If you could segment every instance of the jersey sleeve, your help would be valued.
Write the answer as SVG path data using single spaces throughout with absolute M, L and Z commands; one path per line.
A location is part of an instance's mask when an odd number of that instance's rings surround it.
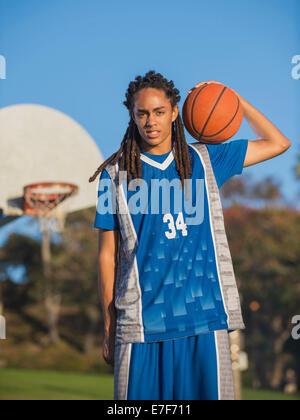
M 212 145 L 207 145 L 207 147 L 216 179 L 219 189 L 227 181 L 233 176 L 242 174 L 247 150 L 248 146 L 248 140 L 242 139 L 220 144 Z
M 118 217 L 114 208 L 114 196 L 110 187 L 112 184 L 111 178 L 105 168 L 102 172 L 99 180 L 97 192 L 98 192 L 97 205 L 94 226 L 96 228 L 100 228 L 110 230 L 119 230 L 119 224 Z

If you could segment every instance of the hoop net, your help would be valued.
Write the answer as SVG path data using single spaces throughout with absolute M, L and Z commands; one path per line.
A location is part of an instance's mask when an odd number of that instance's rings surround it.
M 78 192 L 78 188 L 75 184 L 61 183 L 38 183 L 36 184 L 32 184 L 24 187 L 24 214 L 35 216 L 38 216 L 40 220 L 40 228 L 43 232 L 50 229 L 56 232 L 60 232 L 63 231 L 66 213 L 57 211 L 57 207 L 63 202 Z

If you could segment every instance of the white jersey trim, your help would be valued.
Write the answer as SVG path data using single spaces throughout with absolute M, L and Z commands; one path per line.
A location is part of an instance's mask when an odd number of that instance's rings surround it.
M 141 153 L 140 158 L 143 161 L 148 164 L 157 168 L 161 170 L 164 170 L 168 168 L 173 161 L 174 159 L 173 149 L 169 155 L 163 163 L 156 162 L 156 161 Z
M 201 155 L 197 149 L 194 146 L 190 145 L 188 145 L 196 151 L 201 161 L 204 170 L 206 185 L 206 189 L 205 187 L 208 202 L 209 216 L 210 229 L 212 237 L 213 242 L 216 265 L 218 277 L 218 282 L 222 296 L 222 301 L 225 312 L 227 316 L 227 322 L 229 322 L 230 317 L 226 306 L 226 302 L 223 289 L 221 285 L 220 278 L 220 273 L 218 261 L 218 256 L 216 246 L 216 241 L 214 229 L 212 225 L 212 219 L 211 208 L 210 197 L 207 190 L 207 183 L 208 185 L 207 176 L 207 170 L 206 165 Z

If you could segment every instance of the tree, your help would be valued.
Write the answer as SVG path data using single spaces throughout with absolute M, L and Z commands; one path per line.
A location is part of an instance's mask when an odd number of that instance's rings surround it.
M 228 208 L 234 205 L 239 204 L 248 206 L 256 204 L 260 207 L 271 206 L 278 204 L 283 204 L 283 200 L 280 183 L 271 177 L 267 177 L 259 181 L 254 181 L 251 176 L 234 177 L 227 181 L 221 188 L 221 196 L 224 202 L 224 207 Z
M 247 329 L 246 334 L 247 347 L 255 363 L 255 381 L 263 386 L 270 386 L 277 389 L 282 383 L 284 371 L 288 363 L 294 363 L 291 354 L 286 353 L 284 349 L 290 337 L 291 321 L 293 315 L 298 313 L 299 308 L 300 292 L 299 280 L 300 276 L 300 213 L 290 209 L 267 208 L 259 210 L 238 206 L 226 210 L 225 217 L 229 241 L 236 273 L 240 286 Z
M 92 223 L 96 209 L 92 208 L 69 215 L 66 224 L 65 229 L 61 236 L 61 243 L 51 245 L 51 260 L 47 269 L 47 277 L 43 268 L 40 243 L 29 238 L 14 234 L 10 238 L 0 251 L 0 257 L 2 272 L 4 265 L 7 269 L 11 266 L 21 265 L 25 267 L 26 274 L 23 284 L 18 287 L 23 290 L 26 282 L 28 286 L 28 299 L 24 299 L 23 310 L 23 317 L 28 318 L 26 303 L 35 304 L 39 309 L 44 301 L 44 310 L 43 315 L 40 309 L 32 310 L 39 318 L 39 322 L 45 323 L 49 333 L 43 338 L 43 344 L 58 344 L 61 338 L 66 340 L 79 350 L 83 349 L 87 354 L 93 347 L 95 338 L 101 330 L 101 313 L 97 282 L 98 274 L 97 258 L 98 238 L 96 231 L 92 227 Z M 12 307 L 20 313 L 21 308 Z M 32 317 L 30 321 L 35 322 Z
M 53 259 L 53 266 L 58 277 L 64 286 L 63 297 L 63 303 L 75 307 L 79 315 L 78 320 L 78 324 L 74 325 L 80 333 L 80 336 L 84 330 L 83 343 L 83 348 L 86 353 L 90 352 L 93 347 L 95 338 L 100 333 L 101 317 L 100 300 L 98 292 L 98 266 L 97 260 L 98 238 L 97 232 L 93 227 L 93 220 L 95 216 L 95 209 L 91 208 L 68 215 L 65 231 L 62 236 L 62 252 Z

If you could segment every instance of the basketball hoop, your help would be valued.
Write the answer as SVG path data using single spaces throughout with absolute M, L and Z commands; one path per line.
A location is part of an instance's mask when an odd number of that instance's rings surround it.
M 50 229 L 56 232 L 60 232 L 63 230 L 65 219 L 65 213 L 57 211 L 57 207 L 63 202 L 78 192 L 78 188 L 76 185 L 67 183 L 52 183 L 49 182 L 45 183 L 41 183 L 31 184 L 24 187 L 24 200 L 23 202 L 24 214 L 34 216 L 38 216 L 40 220 L 40 228 L 42 232 Z

